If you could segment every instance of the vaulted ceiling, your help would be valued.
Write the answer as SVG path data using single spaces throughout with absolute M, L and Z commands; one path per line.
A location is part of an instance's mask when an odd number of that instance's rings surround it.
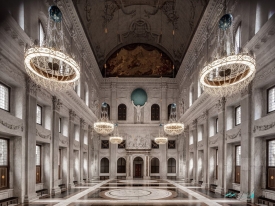
M 175 75 L 181 63 L 207 5 L 208 0 L 74 0 L 74 4 L 92 49 L 94 53 L 103 76 L 105 75 L 104 65 L 108 60 L 106 76 L 133 77 L 149 77 L 168 76 L 172 77 L 173 73 L 171 69 L 173 63 L 175 67 Z M 154 64 L 151 69 L 149 64 L 144 64 L 148 60 L 150 55 L 155 55 L 158 51 L 163 58 L 157 58 L 158 64 Z M 144 53 L 137 59 L 136 56 L 129 53 L 134 51 L 127 49 L 133 45 L 147 45 L 142 47 L 138 46 L 137 51 Z M 130 56 L 128 63 L 123 62 L 126 58 L 122 60 L 122 56 Z M 143 49 L 152 46 L 149 50 Z M 121 61 L 124 64 L 116 64 Z M 157 74 L 156 71 L 163 71 Z M 112 66 L 108 63 L 112 61 Z M 107 33 L 104 32 L 107 27 Z M 140 58 L 143 55 L 145 59 Z

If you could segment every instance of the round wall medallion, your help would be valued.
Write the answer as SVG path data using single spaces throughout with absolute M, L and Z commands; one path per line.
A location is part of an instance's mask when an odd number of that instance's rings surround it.
M 131 99 L 137 107 L 137 105 L 143 106 L 145 103 L 146 101 L 147 103 L 147 94 L 143 89 L 139 88 L 138 88 L 134 90 L 131 95 Z
M 61 22 L 62 18 L 62 13 L 58 7 L 56 6 L 50 6 L 48 11 L 49 11 L 50 18 L 54 21 L 57 22 Z
M 225 31 L 226 30 L 231 26 L 233 20 L 233 16 L 230 14 L 227 14 L 223 15 L 219 21 L 219 28 Z

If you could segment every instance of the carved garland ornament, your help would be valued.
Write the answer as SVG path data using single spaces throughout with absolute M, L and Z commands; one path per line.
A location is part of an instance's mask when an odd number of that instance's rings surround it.
M 275 127 L 275 122 L 273 122 L 267 125 L 258 126 L 254 126 L 253 132 L 255 133 L 258 129 L 258 131 L 263 131 L 268 130 L 274 127 Z
M 50 135 L 45 135 L 41 134 L 36 128 L 36 136 L 38 136 L 44 139 L 48 139 L 51 140 L 51 135 L 49 134 Z
M 59 139 L 61 140 L 59 140 L 62 144 L 67 145 L 68 145 L 68 141 L 64 140 Z
M 238 137 L 238 136 L 241 137 L 241 128 L 236 134 L 230 135 L 226 134 L 226 140 L 229 139 L 234 139 Z
M 19 126 L 12 125 L 8 123 L 3 121 L 4 120 L 0 120 L 0 124 L 1 124 L 9 129 L 16 130 L 22 129 L 21 130 L 23 133 L 23 126 L 21 125 L 17 125 Z
M 213 145 L 217 143 L 218 139 L 217 137 L 216 139 L 211 141 L 210 139 L 209 141 L 209 145 L 213 144 L 211 145 Z

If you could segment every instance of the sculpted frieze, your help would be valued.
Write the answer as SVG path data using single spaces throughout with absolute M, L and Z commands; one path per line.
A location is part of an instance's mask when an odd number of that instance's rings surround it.
M 258 129 L 258 131 L 263 131 L 268 130 L 274 127 L 275 127 L 275 122 L 272 122 L 272 123 L 265 125 L 258 126 L 254 126 L 253 132 L 255 133 Z
M 127 135 L 127 141 L 126 139 L 127 146 L 126 144 L 126 149 L 150 149 L 150 137 L 146 136 L 147 137 L 143 137 L 138 135 L 133 137 L 129 135 L 128 137 Z
M 13 125 L 6 122 L 2 120 L 0 120 L 0 124 L 1 124 L 7 128 L 13 130 L 17 130 L 21 129 L 22 133 L 23 131 L 23 126 L 21 125 Z
M 51 134 L 45 135 L 41 133 L 36 129 L 36 136 L 40 137 L 44 139 L 48 139 L 51 140 Z
M 230 135 L 226 134 L 226 139 L 225 137 L 226 141 L 228 139 L 234 139 L 238 137 L 238 136 L 241 137 L 241 129 L 235 134 Z

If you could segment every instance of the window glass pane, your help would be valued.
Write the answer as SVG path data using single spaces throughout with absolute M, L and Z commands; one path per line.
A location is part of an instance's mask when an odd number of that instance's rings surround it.
M 44 45 L 43 44 L 43 42 L 45 34 L 43 27 L 40 21 L 39 23 L 39 38 L 40 46 Z
M 216 133 L 218 133 L 218 118 L 216 118 Z
M 235 36 L 235 52 L 236 54 L 239 53 L 240 45 L 240 26 L 238 26 Z
M 61 149 L 59 149 L 58 156 L 58 165 L 61 165 Z
M 236 108 L 235 111 L 235 121 L 236 125 L 242 124 L 241 123 L 241 107 L 240 106 Z
M 38 105 L 37 106 L 36 121 L 36 123 L 41 125 L 42 123 L 42 107 Z
M 36 145 L 36 165 L 41 165 L 41 146 Z
M 59 133 L 61 133 L 61 118 L 59 118 Z
M 275 109 L 275 87 L 274 87 L 268 90 L 268 112 L 274 111 Z
M 8 165 L 8 141 L 3 139 L 0 139 L 0 164 L 1 166 Z
M 0 108 L 5 110 L 9 111 L 9 88 L 4 85 L 0 83 Z
M 236 149 L 236 166 L 240 166 L 241 164 L 241 146 L 237 146 Z
M 193 136 L 192 132 L 190 133 L 189 142 L 190 140 L 189 145 L 191 145 L 193 144 Z
M 273 141 L 269 141 L 268 144 L 268 166 L 270 166 L 275 167 L 275 140 L 271 140 Z

